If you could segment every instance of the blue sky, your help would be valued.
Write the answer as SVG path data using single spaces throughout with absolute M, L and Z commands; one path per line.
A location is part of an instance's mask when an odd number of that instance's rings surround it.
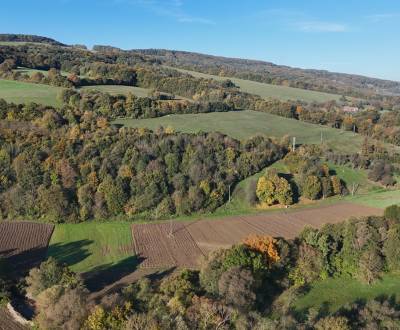
M 400 1 L 395 0 L 256 0 L 91 0 L 1 0 L 0 32 L 35 34 L 49 36 L 66 43 L 82 43 L 90 46 L 94 44 L 108 44 L 126 49 L 137 48 L 162 48 L 193 51 L 217 55 L 265 60 L 280 64 L 306 68 L 318 68 L 341 72 L 356 73 L 400 81 Z

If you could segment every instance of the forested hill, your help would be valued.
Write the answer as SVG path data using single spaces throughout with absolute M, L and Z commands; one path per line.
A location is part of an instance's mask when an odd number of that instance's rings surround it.
M 285 85 L 305 89 L 349 95 L 360 96 L 370 93 L 378 93 L 384 95 L 400 95 L 400 82 L 371 78 L 358 75 L 331 72 L 323 70 L 302 69 L 279 65 L 268 62 L 215 56 L 189 52 L 155 49 L 137 49 L 129 51 L 131 52 L 150 56 L 160 61 L 164 64 L 210 74 L 246 79 L 261 82 L 279 85 Z
M 66 46 L 66 45 L 60 42 L 50 38 L 46 37 L 33 35 L 17 34 L 0 34 L 0 42 L 24 42 L 37 43 L 41 43 L 48 44 L 56 46 Z
M 119 54 L 123 56 L 139 56 L 146 57 L 149 62 L 162 64 L 179 68 L 227 77 L 232 77 L 244 79 L 271 84 L 294 87 L 304 89 L 365 98 L 371 95 L 378 94 L 385 96 L 400 96 L 400 82 L 367 77 L 358 75 L 331 72 L 323 70 L 305 69 L 295 68 L 264 61 L 222 57 L 190 52 L 159 49 L 140 49 L 124 50 L 111 46 L 97 45 L 93 47 L 93 52 L 115 56 Z M 47 37 L 21 34 L 0 34 L 0 43 L 10 42 L 40 43 L 55 46 L 68 46 L 60 42 Z M 79 44 L 77 48 L 85 48 Z

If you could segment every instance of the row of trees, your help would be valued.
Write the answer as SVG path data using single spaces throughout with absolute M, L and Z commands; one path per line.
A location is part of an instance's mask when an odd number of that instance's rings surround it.
M 35 322 L 42 329 L 83 329 L 87 330 L 104 329 L 269 329 L 394 329 L 399 327 L 400 306 L 393 300 L 374 300 L 343 306 L 338 312 L 330 312 L 321 306 L 319 310 L 311 309 L 300 312 L 294 310 L 293 305 L 299 297 L 306 292 L 308 285 L 318 280 L 339 276 L 348 276 L 369 284 L 377 280 L 385 272 L 400 271 L 400 254 L 397 248 L 400 243 L 400 208 L 392 205 L 385 212 L 385 216 L 350 220 L 341 224 L 327 225 L 321 229 L 305 229 L 295 240 L 274 239 L 267 236 L 250 236 L 241 243 L 230 248 L 214 251 L 203 260 L 199 271 L 180 270 L 160 280 L 142 279 L 133 284 L 103 298 L 95 304 L 88 304 L 88 292 L 80 278 L 66 267 L 50 259 L 31 271 L 26 280 L 28 293 L 36 300 L 38 311 Z
M 197 102 L 186 100 L 181 100 L 168 97 L 158 93 L 154 93 L 148 97 L 138 97 L 130 93 L 126 96 L 122 95 L 113 96 L 109 94 L 93 90 L 81 91 L 80 92 L 70 89 L 66 89 L 61 92 L 60 97 L 64 104 L 74 107 L 79 107 L 94 112 L 98 115 L 104 116 L 111 120 L 119 117 L 138 118 L 152 118 L 172 114 L 181 114 L 198 113 L 234 111 L 235 108 L 224 102 L 217 101 L 211 102 Z M 166 100 L 164 98 L 171 98 Z

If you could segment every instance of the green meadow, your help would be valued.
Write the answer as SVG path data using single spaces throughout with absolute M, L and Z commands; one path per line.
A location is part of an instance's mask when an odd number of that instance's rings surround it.
M 224 112 L 197 114 L 171 115 L 157 118 L 143 119 L 119 119 L 114 122 L 129 127 L 145 127 L 154 130 L 161 126 L 166 127 L 172 127 L 177 131 L 189 133 L 194 133 L 202 131 L 207 132 L 217 131 L 237 139 L 246 139 L 259 134 L 280 138 L 287 135 L 291 137 L 296 137 L 296 144 L 320 144 L 322 135 L 322 141 L 335 150 L 343 152 L 356 152 L 360 150 L 363 140 L 363 136 L 327 127 L 286 118 L 266 113 L 258 112 L 250 111 Z
M 46 105 L 53 106 L 60 106 L 61 104 L 57 97 L 60 92 L 62 91 L 63 87 L 56 87 L 47 85 L 30 83 L 0 79 L 0 98 L 2 98 L 9 102 L 21 104 L 33 102 Z

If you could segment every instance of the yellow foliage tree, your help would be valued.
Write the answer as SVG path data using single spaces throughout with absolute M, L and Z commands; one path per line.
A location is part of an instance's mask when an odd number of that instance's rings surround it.
M 243 244 L 252 250 L 257 251 L 265 255 L 266 260 L 268 265 L 270 266 L 280 260 L 279 253 L 276 244 L 277 240 L 269 236 L 253 235 L 249 235 L 245 240 L 244 238 Z

